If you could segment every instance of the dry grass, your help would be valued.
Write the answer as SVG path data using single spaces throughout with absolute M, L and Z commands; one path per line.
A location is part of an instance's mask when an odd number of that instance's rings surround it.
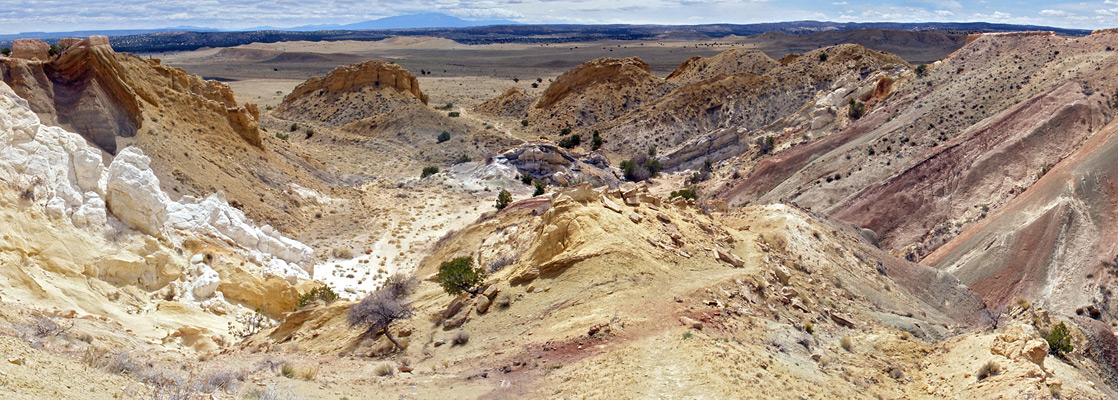
M 377 376 L 384 377 L 393 375 L 394 369 L 393 365 L 389 363 L 383 363 L 374 368 L 374 374 Z
M 995 362 L 991 360 L 982 365 L 976 374 L 977 381 L 981 381 L 989 377 L 997 375 L 1001 372 L 1001 366 Z

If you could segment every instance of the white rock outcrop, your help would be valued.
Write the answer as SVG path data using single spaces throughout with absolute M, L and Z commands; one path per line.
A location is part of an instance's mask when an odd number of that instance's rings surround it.
M 291 281 L 300 278 L 309 278 L 313 272 L 313 251 L 306 245 L 283 236 L 269 226 L 257 227 L 239 210 L 230 206 L 220 192 L 201 200 L 188 196 L 177 202 L 171 200 L 160 188 L 159 181 L 149 166 L 150 160 L 138 148 L 130 147 L 119 152 L 107 168 L 103 166 L 102 152 L 89 144 L 79 135 L 60 128 L 42 125 L 25 100 L 16 95 L 6 84 L 0 82 L 0 184 L 15 188 L 27 200 L 42 206 L 48 216 L 68 221 L 77 227 L 101 234 L 107 234 L 130 229 L 177 243 L 190 236 L 208 236 L 222 240 L 262 267 L 266 273 L 282 276 Z M 217 285 L 210 281 L 205 287 L 195 287 L 197 297 L 202 298 L 214 294 L 208 287 Z

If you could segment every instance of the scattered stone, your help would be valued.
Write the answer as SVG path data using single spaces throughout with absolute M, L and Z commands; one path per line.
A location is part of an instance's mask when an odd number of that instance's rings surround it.
M 531 293 L 535 291 L 535 286 L 533 285 L 529 285 L 526 290 L 526 292 Z
M 685 316 L 681 316 L 679 319 L 683 325 L 693 329 L 701 330 L 703 327 L 703 323 L 701 322 Z
M 458 313 L 459 310 L 463 307 L 465 302 L 464 298 L 460 297 L 455 299 L 450 303 L 445 311 L 444 310 L 443 317 L 445 318 L 449 318 L 454 315 Z
M 740 258 L 726 250 L 720 248 L 716 250 L 719 259 L 732 265 L 737 268 L 741 268 L 744 267 L 744 261 Z
M 19 365 L 24 365 L 26 361 L 24 357 L 10 357 L 12 358 L 8 358 L 8 362 L 12 364 Z
M 488 309 L 492 303 L 492 300 L 488 297 L 483 295 L 477 297 L 475 304 L 475 308 L 478 314 L 484 314 Z
M 643 221 L 643 216 L 636 212 L 632 212 L 629 214 L 629 218 L 632 222 L 636 223 L 639 223 Z
M 848 318 L 840 314 L 836 313 L 831 313 L 831 319 L 835 322 L 841 326 L 848 328 L 854 328 L 854 323 Z
M 662 213 L 657 213 L 656 216 L 657 219 L 664 223 L 671 223 L 671 221 L 669 217 Z
M 460 312 L 452 317 L 445 320 L 443 326 L 443 330 L 449 330 L 457 328 L 464 324 L 468 318 L 470 312 Z
M 774 268 L 773 272 L 776 277 L 781 284 L 785 285 L 789 285 L 791 274 L 787 269 L 781 266 L 778 266 Z
M 531 281 L 535 279 L 539 276 L 540 272 L 539 268 L 530 268 L 519 275 L 514 277 L 510 281 L 510 283 L 515 284 L 526 283 Z
M 490 285 L 480 293 L 491 300 L 495 300 L 498 293 L 498 288 L 494 285 Z
M 401 327 L 397 333 L 396 336 L 401 337 L 408 337 L 413 333 L 413 329 L 409 326 L 404 326 L 406 327 Z
M 398 366 L 397 370 L 402 373 L 410 373 L 414 370 L 412 367 L 404 365 L 400 365 L 402 366 Z
M 622 210 L 620 206 L 615 203 L 607 197 L 602 197 L 604 207 L 608 209 L 618 213 L 622 213 Z

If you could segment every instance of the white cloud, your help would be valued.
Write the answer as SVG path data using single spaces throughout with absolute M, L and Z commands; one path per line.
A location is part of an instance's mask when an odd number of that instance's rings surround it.
M 946 10 L 937 10 L 936 9 L 935 14 L 942 17 L 949 17 L 954 15 L 954 13 L 950 11 Z
M 1054 17 L 1058 17 L 1065 18 L 1071 16 L 1072 14 L 1066 11 L 1060 10 L 1045 9 L 1040 11 L 1039 14 L 1043 16 Z

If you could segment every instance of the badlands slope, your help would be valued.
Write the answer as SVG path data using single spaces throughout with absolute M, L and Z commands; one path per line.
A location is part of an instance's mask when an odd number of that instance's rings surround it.
M 175 393 L 190 398 L 1061 398 L 1104 399 L 1118 397 L 1118 347 L 1110 296 L 1115 260 L 1113 217 L 1114 90 L 1114 33 L 1101 32 L 1082 39 L 1042 34 L 983 35 L 922 72 L 894 55 L 844 43 L 775 59 L 749 50 L 687 60 L 664 79 L 638 57 L 595 59 L 572 69 L 536 92 L 511 91 L 476 107 L 431 105 L 418 77 L 397 65 L 375 61 L 344 66 L 298 85 L 274 111 L 238 106 L 228 88 L 139 57 L 115 53 L 100 37 L 74 41 L 59 57 L 43 57 L 36 42 L 22 42 L 16 58 L 0 58 L 6 84 L 0 83 L 0 238 L 0 348 L 5 354 L 0 383 L 19 397 L 159 398 Z M 371 335 L 348 325 L 349 308 L 398 271 L 420 279 L 406 300 L 415 313 Z M 449 296 L 434 280 L 442 262 L 467 255 L 489 272 L 477 295 Z M 655 144 L 670 173 L 641 183 L 626 182 L 612 165 Z M 606 140 L 603 152 L 555 145 L 563 126 L 587 138 L 596 129 Z M 297 298 L 325 284 L 342 297 L 297 304 Z M 1071 350 L 1054 350 L 1045 336 L 1066 325 Z M 689 184 L 684 181 L 706 159 L 714 161 L 710 180 Z M 498 191 L 509 190 L 515 201 L 499 211 L 492 208 Z M 542 196 L 521 181 L 523 174 L 546 185 Z M 697 189 L 697 200 L 669 194 L 687 186 Z M 850 114 L 850 101 L 865 103 L 865 115 Z M 224 57 L 273 57 L 237 50 Z M 420 177 L 423 167 L 439 167 L 439 172 Z

